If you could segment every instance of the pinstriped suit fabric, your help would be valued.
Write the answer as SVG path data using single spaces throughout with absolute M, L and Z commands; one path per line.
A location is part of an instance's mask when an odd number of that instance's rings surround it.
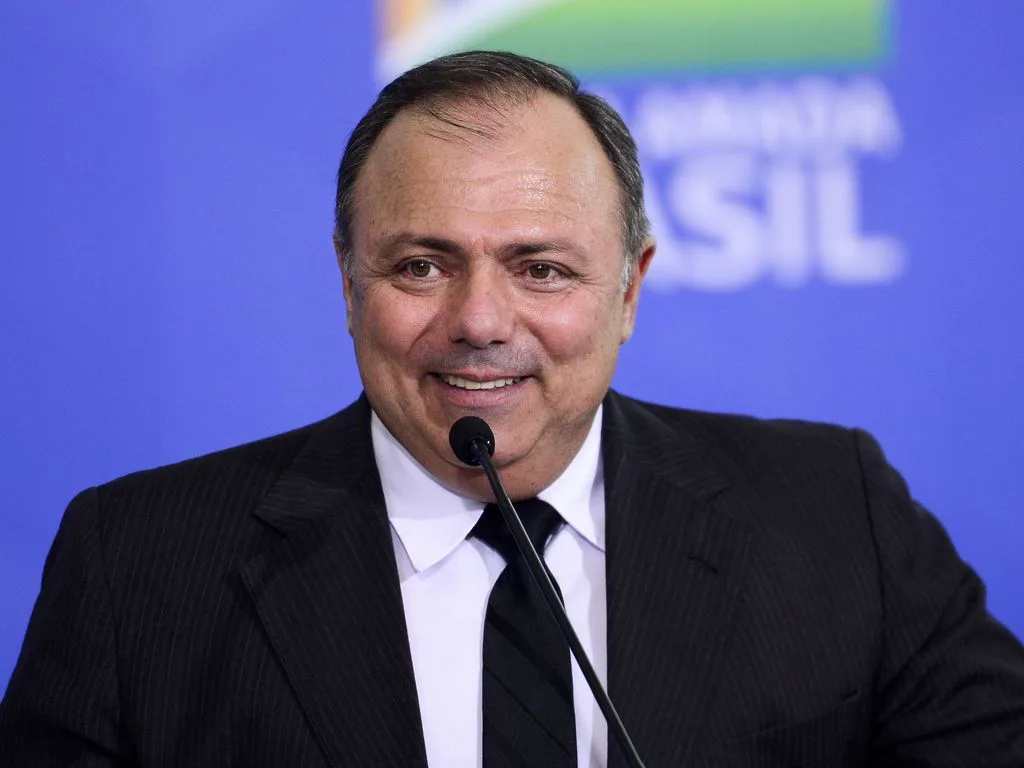
M 938 522 L 915 504 L 870 437 L 834 427 L 711 415 L 645 405 L 611 393 L 605 403 L 603 450 L 606 486 L 609 691 L 648 766 L 936 766 L 947 768 L 1024 765 L 1024 649 L 985 612 L 983 586 L 957 555 Z M 369 407 L 363 401 L 312 427 L 189 462 L 121 479 L 77 496 L 66 513 L 50 556 L 23 650 L 0 710 L 0 766 L 425 766 L 417 701 L 391 540 L 369 439 Z M 611 765 L 624 765 L 612 744 Z

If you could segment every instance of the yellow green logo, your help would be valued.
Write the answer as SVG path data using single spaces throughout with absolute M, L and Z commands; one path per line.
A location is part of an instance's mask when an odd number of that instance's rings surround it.
M 794 70 L 861 70 L 878 68 L 888 58 L 891 21 L 891 0 L 383 0 L 380 76 L 388 78 L 436 55 L 466 49 L 510 50 L 561 64 L 583 74 L 656 74 L 664 72 L 698 73 Z

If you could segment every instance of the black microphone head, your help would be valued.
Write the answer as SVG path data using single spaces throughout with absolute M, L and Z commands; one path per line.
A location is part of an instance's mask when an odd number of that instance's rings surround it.
M 449 438 L 450 445 L 457 458 L 468 465 L 475 466 L 480 464 L 472 448 L 474 442 L 478 441 L 485 446 L 488 454 L 493 455 L 495 447 L 494 435 L 488 424 L 481 418 L 474 416 L 466 416 L 457 420 L 450 429 Z

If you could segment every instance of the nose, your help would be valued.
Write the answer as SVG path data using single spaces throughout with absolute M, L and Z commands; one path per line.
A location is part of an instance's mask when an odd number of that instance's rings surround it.
M 514 299 L 508 277 L 501 265 L 491 264 L 469 270 L 452 293 L 448 314 L 448 328 L 450 340 L 454 343 L 462 342 L 477 348 L 483 348 L 493 344 L 508 342 L 511 338 L 515 323 Z

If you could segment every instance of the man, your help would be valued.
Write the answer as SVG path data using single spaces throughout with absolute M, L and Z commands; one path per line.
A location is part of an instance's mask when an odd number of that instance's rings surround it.
M 302 766 L 625 765 L 585 685 L 539 609 L 515 554 L 497 544 L 491 491 L 481 471 L 459 463 L 448 444 L 449 427 L 462 415 L 481 415 L 494 429 L 498 470 L 530 527 L 544 516 L 555 530 L 537 539 L 566 606 L 641 755 L 649 766 L 1007 766 L 1024 764 L 1024 649 L 985 609 L 983 588 L 931 516 L 918 507 L 869 436 L 835 427 L 702 414 L 638 403 L 608 390 L 620 346 L 632 333 L 642 281 L 653 256 L 635 147 L 618 115 L 556 67 L 507 54 L 466 53 L 431 61 L 390 84 L 353 133 L 340 166 L 335 238 L 364 397 L 337 415 L 291 433 L 89 489 L 72 501 L 53 546 L 23 651 L 0 711 L 0 763 L 21 766 Z

